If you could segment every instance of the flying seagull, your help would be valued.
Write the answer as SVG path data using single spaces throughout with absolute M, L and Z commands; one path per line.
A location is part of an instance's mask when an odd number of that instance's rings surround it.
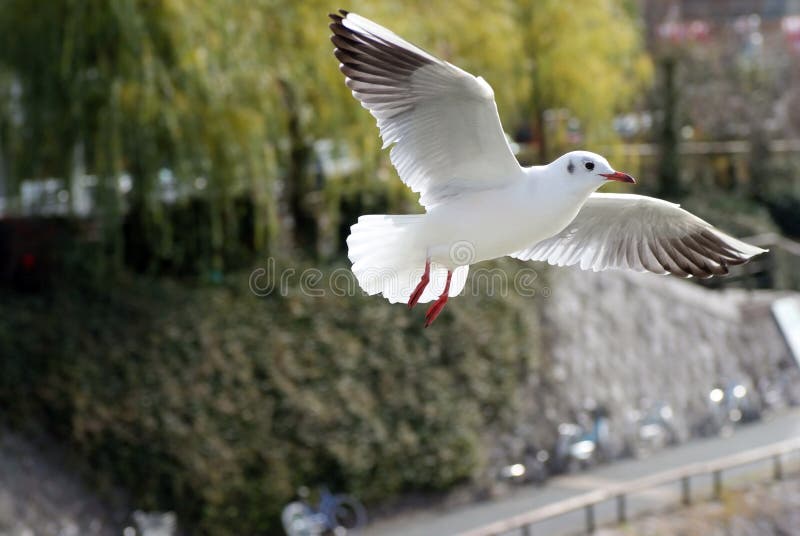
M 420 195 L 424 215 L 364 215 L 352 227 L 347 242 L 352 269 L 362 289 L 371 295 L 380 293 L 392 303 L 434 302 L 426 312 L 426 328 L 436 319 L 449 298 L 462 292 L 470 264 L 506 256 L 595 271 L 621 269 L 702 278 L 726 274 L 729 266 L 741 264 L 764 250 L 735 239 L 678 206 L 659 199 L 639 195 L 594 193 L 606 181 L 636 183 L 630 175 L 613 169 L 604 157 L 587 151 L 572 151 L 546 165 L 522 168 L 514 157 L 503 131 L 490 85 L 484 80 L 430 54 L 364 17 L 343 10 L 330 16 L 334 52 L 353 95 L 376 119 L 385 148 L 391 146 L 390 158 L 402 181 Z

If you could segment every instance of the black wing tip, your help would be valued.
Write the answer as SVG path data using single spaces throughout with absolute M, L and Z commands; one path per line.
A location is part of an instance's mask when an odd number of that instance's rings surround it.
M 693 274 L 697 277 L 701 277 L 705 279 L 715 276 L 727 276 L 730 272 L 730 267 L 743 265 L 749 263 L 753 257 L 763 254 L 767 251 L 762 249 L 760 252 L 752 253 L 745 251 L 723 241 L 714 233 L 707 230 L 700 233 L 701 237 L 712 240 L 714 247 L 710 249 L 700 250 L 690 247 L 716 265 L 705 265 L 701 267 L 701 272 L 705 272 L 707 275 Z M 691 239 L 697 244 L 696 236 Z
M 340 8 L 339 13 L 329 13 L 329 15 L 328 15 L 330 19 L 337 23 L 341 23 L 341 21 L 349 15 L 349 11 Z
M 344 19 L 349 15 L 349 12 L 343 9 L 340 9 L 338 14 L 336 13 L 329 13 L 329 17 L 333 22 L 329 23 L 329 28 L 334 35 L 331 38 L 332 40 L 335 35 L 351 35 L 352 31 L 347 28 L 343 23 Z

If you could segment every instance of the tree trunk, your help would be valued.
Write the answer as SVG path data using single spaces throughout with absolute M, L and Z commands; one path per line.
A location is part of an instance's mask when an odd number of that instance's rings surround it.
M 315 256 L 318 234 L 317 219 L 310 204 L 309 195 L 314 190 L 309 165 L 312 154 L 311 148 L 304 138 L 296 95 L 294 90 L 288 82 L 282 81 L 281 86 L 288 116 L 288 134 L 289 150 L 286 164 L 285 185 L 287 207 L 293 228 L 292 237 L 293 246 L 298 247 Z
M 678 112 L 678 89 L 676 81 L 676 61 L 674 57 L 666 56 L 661 59 L 662 79 L 662 89 L 661 104 L 663 112 L 662 122 L 658 140 L 660 158 L 658 166 L 659 188 L 660 196 L 673 199 L 679 196 L 682 190 L 680 182 L 680 166 Z
M 0 216 L 2 216 L 4 205 L 8 203 L 7 195 L 6 191 L 7 175 L 5 163 L 4 153 L 3 138 L 2 133 L 3 125 L 0 121 L 0 201 Z
M 545 118 L 545 110 L 541 109 L 536 109 L 534 114 L 535 120 L 535 131 L 538 142 L 540 163 L 545 164 L 549 162 L 549 150 Z
M 538 156 L 540 165 L 548 163 L 549 151 L 547 132 L 547 128 L 545 118 L 545 105 L 541 97 L 541 93 L 538 72 L 538 66 L 534 66 L 532 74 L 531 103 L 532 133 L 538 145 Z

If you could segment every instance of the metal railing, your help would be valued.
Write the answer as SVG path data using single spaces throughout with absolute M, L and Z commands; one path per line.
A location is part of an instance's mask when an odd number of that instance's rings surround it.
M 689 506 L 692 501 L 691 486 L 692 478 L 701 475 L 712 475 L 714 499 L 718 499 L 722 496 L 723 480 L 723 471 L 769 459 L 773 460 L 773 477 L 777 480 L 783 479 L 783 457 L 792 452 L 800 450 L 800 438 L 794 438 L 784 441 L 704 462 L 693 463 L 644 477 L 613 485 L 551 504 L 459 534 L 459 536 L 497 536 L 511 531 L 520 530 L 524 536 L 532 536 L 534 524 L 582 509 L 585 511 L 586 532 L 591 533 L 596 530 L 595 508 L 598 504 L 608 501 L 616 501 L 616 518 L 618 523 L 627 522 L 627 501 L 629 495 L 677 482 L 681 482 L 681 503 Z
M 751 142 L 747 140 L 730 140 L 728 141 L 685 141 L 679 144 L 679 153 L 687 155 L 732 154 L 751 154 Z M 609 152 L 621 147 L 623 154 L 641 156 L 656 156 L 661 152 L 657 143 L 631 143 L 618 146 L 610 146 L 600 147 L 601 151 Z M 774 153 L 795 153 L 800 152 L 800 139 L 781 139 L 769 141 L 769 152 Z

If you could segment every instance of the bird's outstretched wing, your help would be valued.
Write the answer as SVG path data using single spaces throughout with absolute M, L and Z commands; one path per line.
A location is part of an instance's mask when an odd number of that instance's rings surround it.
M 412 190 L 421 194 L 420 203 L 429 208 L 465 192 L 494 188 L 521 178 L 523 173 L 510 148 L 501 126 L 492 89 L 487 82 L 429 54 L 375 23 L 355 14 L 342 11 L 331 15 L 332 41 L 336 47 L 335 54 L 341 63 L 339 68 L 346 76 L 346 84 L 361 103 L 376 119 L 385 147 L 393 145 L 390 157 L 401 178 Z
M 576 217 L 561 233 L 510 255 L 523 260 L 537 260 L 560 266 L 578 265 L 584 270 L 628 269 L 641 272 L 646 271 L 662 274 L 669 273 L 684 277 L 694 276 L 704 278 L 728 273 L 728 266 L 744 263 L 753 256 L 767 251 L 726 235 L 701 219 L 682 209 L 678 205 L 654 198 L 639 195 L 594 193 L 589 198 Z

